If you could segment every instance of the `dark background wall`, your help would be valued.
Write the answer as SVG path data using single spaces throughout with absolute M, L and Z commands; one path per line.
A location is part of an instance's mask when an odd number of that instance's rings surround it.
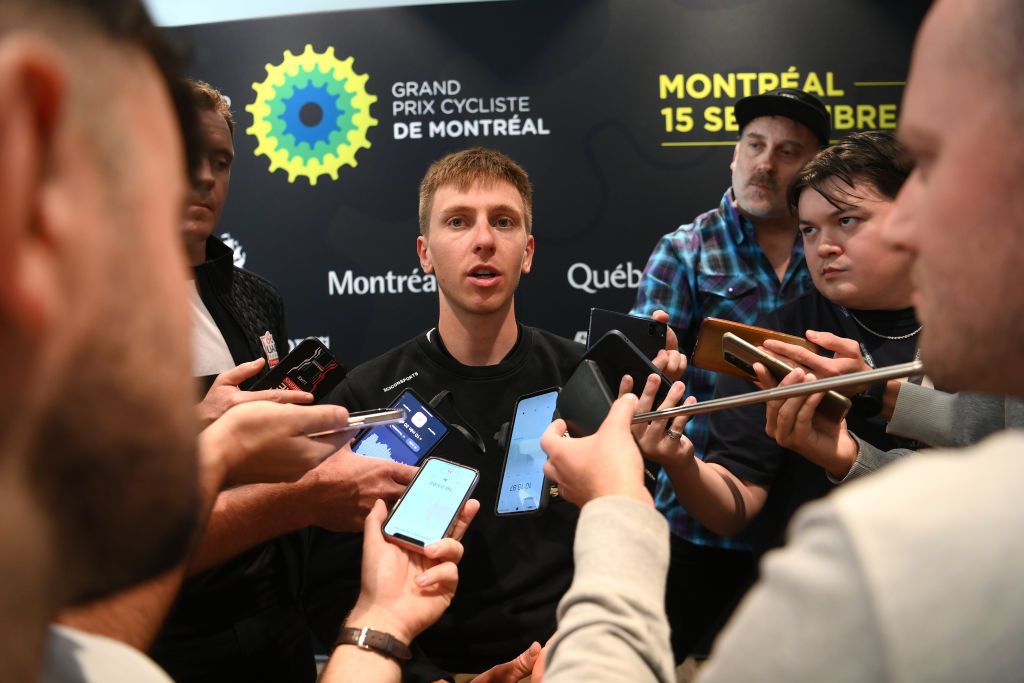
M 291 338 L 325 337 L 340 360 L 351 368 L 436 323 L 436 293 L 397 292 L 397 276 L 420 275 L 415 250 L 418 182 L 430 162 L 447 152 L 473 145 L 494 146 L 520 162 L 531 175 L 535 189 L 534 223 L 538 249 L 533 273 L 523 280 L 516 303 L 520 320 L 572 338 L 586 328 L 590 306 L 627 310 L 633 303 L 635 284 L 658 237 L 717 204 L 729 183 L 729 162 L 737 132 L 715 124 L 744 92 L 789 85 L 816 90 L 834 111 L 835 138 L 857 128 L 894 127 L 915 32 L 929 3 L 870 0 L 520 0 L 516 1 L 350 11 L 175 28 L 170 30 L 194 49 L 192 75 L 211 82 L 231 98 L 236 118 L 236 156 L 228 205 L 219 231 L 237 240 L 245 254 L 245 267 L 274 281 L 285 296 Z M 309 43 L 318 54 L 332 46 L 337 59 L 353 58 L 353 71 L 368 76 L 363 89 L 377 100 L 368 107 L 376 123 L 365 132 L 370 147 L 356 151 L 356 166 L 341 166 L 337 180 L 321 174 L 315 184 L 280 169 L 270 173 L 268 157 L 256 154 L 258 137 L 245 131 L 253 125 L 254 84 L 267 78 L 266 65 L 281 65 L 286 49 L 299 56 Z M 515 97 L 517 112 L 444 114 L 440 107 L 448 95 L 403 96 L 401 82 L 457 82 L 461 102 Z M 469 120 L 508 120 L 518 113 L 519 134 L 448 137 Z M 394 110 L 396 100 L 413 100 L 420 114 Z M 423 127 L 421 139 L 405 135 L 415 121 Z M 288 102 L 297 117 L 300 95 Z

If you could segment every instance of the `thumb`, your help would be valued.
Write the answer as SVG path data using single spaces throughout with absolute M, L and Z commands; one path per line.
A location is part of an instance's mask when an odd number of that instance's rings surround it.
M 364 521 L 364 535 L 369 536 L 375 533 L 379 534 L 383 523 L 387 515 L 387 507 L 383 500 L 377 499 Z
M 630 431 L 633 416 L 636 414 L 639 400 L 635 395 L 630 393 L 624 395 L 616 400 L 613 404 L 607 416 L 600 427 L 599 431 L 604 431 L 608 429 L 615 431 L 623 430 Z
M 243 363 L 233 368 L 222 373 L 215 379 L 214 384 L 222 386 L 226 385 L 233 386 L 238 386 L 243 382 L 257 374 L 262 368 L 265 363 L 265 359 L 261 357 L 253 361 Z

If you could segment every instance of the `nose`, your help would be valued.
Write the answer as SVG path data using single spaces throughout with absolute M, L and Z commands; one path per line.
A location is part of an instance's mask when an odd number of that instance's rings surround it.
M 495 251 L 495 247 L 496 243 L 495 238 L 494 229 L 490 224 L 487 216 L 480 216 L 476 222 L 473 233 L 473 252 L 478 255 L 485 256 L 491 256 Z
M 838 256 L 843 251 L 842 246 L 828 230 L 822 230 L 821 237 L 817 246 L 817 252 L 820 258 L 826 258 Z
M 919 171 L 915 169 L 907 179 L 897 196 L 881 234 L 882 241 L 892 249 L 915 252 L 916 248 L 915 233 L 919 215 L 919 202 L 921 191 L 921 184 Z
M 202 158 L 196 168 L 192 180 L 193 191 L 200 193 L 204 193 L 213 188 L 214 181 L 211 164 L 207 158 Z

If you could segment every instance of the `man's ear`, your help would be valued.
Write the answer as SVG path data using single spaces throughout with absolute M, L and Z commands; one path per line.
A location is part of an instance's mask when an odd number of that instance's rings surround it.
M 45 207 L 47 183 L 53 171 L 60 119 L 67 105 L 68 83 L 65 62 L 52 46 L 31 37 L 15 36 L 0 42 L 0 317 L 15 329 L 36 337 L 49 328 L 60 306 L 62 280 L 58 245 Z
M 433 267 L 428 250 L 428 238 L 422 235 L 417 238 L 417 252 L 421 266 L 421 268 L 425 274 L 429 274 L 433 273 Z
M 524 275 L 530 272 L 532 265 L 532 261 L 535 251 L 535 241 L 534 236 L 531 234 L 527 236 L 527 240 L 521 271 Z
M 730 170 L 735 172 L 735 166 L 738 158 L 740 146 L 741 142 L 737 142 L 737 144 L 735 145 L 732 159 L 730 163 Z

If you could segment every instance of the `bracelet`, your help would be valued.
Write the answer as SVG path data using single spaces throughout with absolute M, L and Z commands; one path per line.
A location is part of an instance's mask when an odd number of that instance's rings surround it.
M 360 628 L 342 627 L 335 645 L 354 645 L 363 649 L 371 650 L 390 658 L 402 664 L 411 658 L 411 652 L 409 646 L 388 633 L 364 627 Z

